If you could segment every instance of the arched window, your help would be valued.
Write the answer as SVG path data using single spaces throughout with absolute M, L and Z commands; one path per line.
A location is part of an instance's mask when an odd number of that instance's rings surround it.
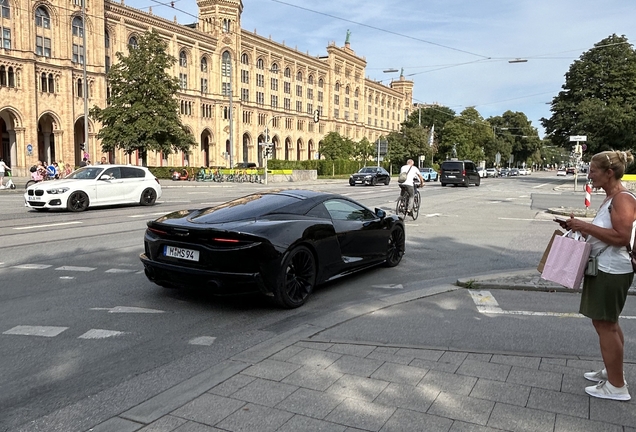
M 224 51 L 222 55 L 222 63 L 221 68 L 222 76 L 224 77 L 228 77 L 230 76 L 231 66 L 231 56 L 229 52 L 230 51 Z
M 110 36 L 107 30 L 105 29 L 104 35 L 105 39 L 104 38 L 105 48 L 108 49 L 110 48 Z
M 348 95 L 350 94 L 350 90 L 349 86 L 346 86 L 345 90 L 345 94 Z
M 222 24 L 222 31 L 225 33 L 229 33 L 230 31 L 230 20 L 228 19 L 223 19 Z
M 8 85 L 7 84 L 6 71 L 5 66 L 0 66 L 0 87 Z
M 82 79 L 78 79 L 77 82 L 77 94 L 76 92 L 77 97 L 83 97 L 83 90 Z
M 8 87 L 15 87 L 15 76 L 13 67 L 9 66 L 11 67 L 8 67 Z
M 222 55 L 221 69 L 222 83 L 221 82 L 222 88 L 222 95 L 229 96 L 231 89 L 230 85 L 231 79 L 231 56 L 229 51 L 224 51 Z
M 138 41 L 136 36 L 131 36 L 128 41 L 128 45 L 129 49 L 134 49 L 138 48 Z
M 40 83 L 42 93 L 47 91 L 47 77 L 45 73 L 42 73 L 40 77 Z M 0 72 L 2 72 L 3 68 L 4 67 L 0 67 Z
M 187 55 L 185 51 L 183 49 L 179 54 L 179 63 L 180 67 L 187 67 Z
M 291 71 L 289 67 L 287 67 L 286 69 L 285 67 L 284 75 L 286 78 L 290 78 L 291 76 Z
M 7 0 L 3 0 L 5 1 L 0 0 L 0 18 L 9 19 L 10 19 L 10 10 L 9 1 Z
M 249 65 L 249 56 L 245 53 L 243 53 L 241 57 L 241 63 L 245 65 Z
M 264 69 L 264 62 L 262 58 L 259 58 L 256 63 L 256 68 L 261 70 Z
M 50 16 L 47 10 L 42 6 L 41 6 L 36 9 L 35 16 L 36 26 L 38 27 L 42 27 L 46 29 L 50 29 Z
M 271 72 L 277 74 L 279 71 L 279 67 L 277 63 L 273 63 L 271 68 Z
M 339 91 L 340 89 L 340 85 L 337 81 L 335 85 L 335 91 Z
M 202 56 L 200 64 L 201 72 L 203 72 L 207 73 L 208 71 L 208 65 L 207 60 L 204 56 L 203 58 Z
M 55 92 L 54 77 L 52 73 L 51 72 L 48 76 L 48 91 L 49 93 L 53 93 Z
M 354 97 L 359 97 L 359 90 L 357 87 L 354 93 Z
M 300 70 L 297 74 L 296 80 L 300 82 L 302 82 L 302 78 L 303 76 L 301 71 Z
M 323 80 L 321 77 L 318 82 L 318 86 L 319 88 L 323 88 L 324 84 Z
M 308 78 L 308 84 L 312 85 L 314 84 L 314 80 L 313 75 L 309 75 Z
M 83 37 L 84 31 L 84 25 L 82 20 L 81 17 L 75 16 L 77 17 L 73 18 L 72 25 L 72 32 L 73 36 Z

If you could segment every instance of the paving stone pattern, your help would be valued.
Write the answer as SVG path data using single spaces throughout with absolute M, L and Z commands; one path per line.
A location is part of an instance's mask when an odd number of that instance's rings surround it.
M 112 430 L 151 432 L 234 431 L 239 432 L 295 431 L 379 431 L 383 432 L 418 431 L 460 432 L 465 431 L 529 431 L 580 432 L 591 431 L 636 432 L 636 410 L 633 402 L 625 403 L 593 399 L 584 394 L 584 387 L 590 383 L 581 376 L 584 372 L 600 367 L 599 362 L 579 359 L 536 357 L 409 348 L 303 340 L 283 349 L 229 377 L 178 408 L 147 424 L 117 418 L 109 420 Z M 105 424 L 93 431 L 111 431 Z

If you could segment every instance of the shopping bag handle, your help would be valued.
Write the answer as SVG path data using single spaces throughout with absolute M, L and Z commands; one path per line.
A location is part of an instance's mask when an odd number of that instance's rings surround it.
M 585 241 L 585 239 L 582 234 L 578 231 L 568 230 L 567 232 L 563 234 L 563 237 L 568 237 L 578 241 Z

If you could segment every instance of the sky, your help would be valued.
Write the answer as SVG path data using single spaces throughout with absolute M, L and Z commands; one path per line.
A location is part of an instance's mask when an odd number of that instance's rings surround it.
M 636 7 L 632 0 L 348 0 L 244 0 L 241 27 L 313 56 L 326 55 L 329 42 L 343 47 L 349 29 L 351 48 L 367 61 L 366 74 L 368 78 L 388 84 L 393 79 L 399 79 L 399 73 L 384 73 L 389 69 L 403 69 L 405 78 L 414 81 L 414 103 L 437 103 L 451 108 L 458 113 L 468 107 L 475 107 L 484 119 L 502 114 L 508 110 L 525 113 L 542 138 L 545 134 L 539 119 L 551 116 L 550 103 L 562 88 L 570 65 L 598 42 L 613 34 L 625 35 L 632 45 L 636 40 Z M 125 4 L 146 11 L 151 7 L 153 14 L 184 24 L 196 22 L 198 13 L 196 0 L 175 0 L 173 8 L 169 0 L 125 0 Z M 514 59 L 524 59 L 528 62 L 509 63 Z

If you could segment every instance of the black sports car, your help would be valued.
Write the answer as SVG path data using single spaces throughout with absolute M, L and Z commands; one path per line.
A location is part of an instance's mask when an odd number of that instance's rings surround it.
M 148 280 L 165 287 L 202 287 L 221 295 L 258 291 L 274 298 L 279 305 L 289 308 L 300 307 L 318 284 L 382 263 L 390 267 L 398 265 L 405 251 L 405 229 L 402 220 L 379 209 L 373 211 L 350 199 L 339 195 L 305 190 L 285 190 L 253 194 L 210 208 L 174 212 L 149 222 L 144 238 L 145 252 L 140 257 Z
M 358 172 L 351 175 L 349 181 L 350 186 L 354 186 L 357 184 L 371 185 L 373 186 L 379 183 L 383 183 L 388 186 L 390 182 L 390 175 L 384 168 L 380 167 L 362 167 Z

